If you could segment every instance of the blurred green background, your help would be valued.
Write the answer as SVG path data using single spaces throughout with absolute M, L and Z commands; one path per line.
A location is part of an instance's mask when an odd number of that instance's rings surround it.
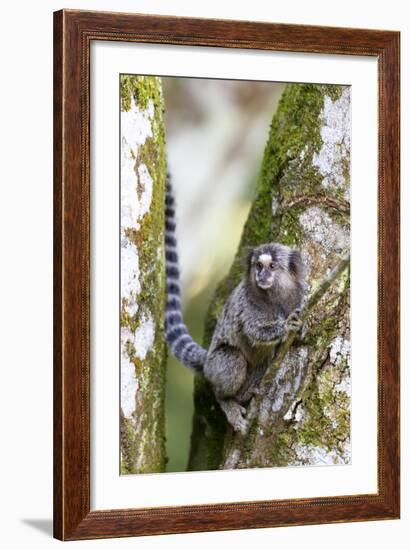
M 207 308 L 218 281 L 226 275 L 232 262 L 251 203 L 270 123 L 285 85 L 281 83 L 162 77 L 165 105 L 166 151 L 176 196 L 177 237 L 180 262 L 183 306 L 185 321 L 195 341 L 202 342 L 204 320 Z M 166 401 L 168 472 L 185 471 L 188 459 L 193 409 L 193 373 L 171 356 L 168 360 Z

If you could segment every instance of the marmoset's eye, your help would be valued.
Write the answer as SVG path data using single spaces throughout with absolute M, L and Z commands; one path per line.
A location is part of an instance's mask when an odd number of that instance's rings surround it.
M 270 268 L 273 269 L 274 269 L 275 266 L 273 262 L 270 264 Z
M 262 262 L 258 261 L 257 264 L 256 264 L 259 269 L 262 269 L 263 267 L 263 266 Z

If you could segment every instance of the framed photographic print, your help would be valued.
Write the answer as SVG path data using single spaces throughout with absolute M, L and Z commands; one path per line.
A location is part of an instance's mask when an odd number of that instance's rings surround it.
M 54 535 L 65 540 L 399 518 L 399 32 L 65 10 L 54 13 L 54 241 Z

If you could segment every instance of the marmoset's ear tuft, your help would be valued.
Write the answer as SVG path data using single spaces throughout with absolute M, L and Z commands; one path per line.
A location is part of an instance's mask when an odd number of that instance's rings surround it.
M 244 246 L 242 250 L 241 258 L 241 262 L 245 270 L 249 271 L 251 267 L 252 256 L 253 258 L 254 247 L 250 246 Z
M 289 260 L 288 265 L 289 271 L 295 278 L 299 280 L 303 279 L 304 275 L 304 266 L 301 254 L 299 250 L 292 250 L 289 255 Z

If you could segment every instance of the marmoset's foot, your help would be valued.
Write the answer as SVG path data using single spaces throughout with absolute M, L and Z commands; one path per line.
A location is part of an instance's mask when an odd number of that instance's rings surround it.
M 232 399 L 233 400 L 222 400 L 219 402 L 222 409 L 224 411 L 228 421 L 236 432 L 246 435 L 248 431 L 249 427 L 249 421 L 245 418 L 246 412 L 246 408 L 242 406 L 236 401 Z

